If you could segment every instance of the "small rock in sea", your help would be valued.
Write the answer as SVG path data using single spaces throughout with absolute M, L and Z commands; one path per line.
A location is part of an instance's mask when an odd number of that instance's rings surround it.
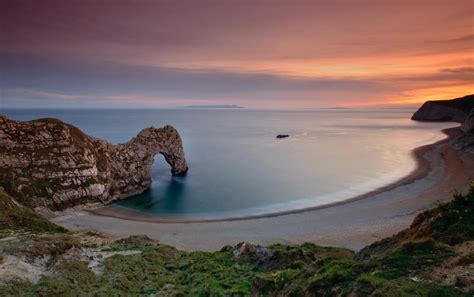
M 287 134 L 279 134 L 275 137 L 279 139 L 280 139 L 289 137 L 289 135 Z

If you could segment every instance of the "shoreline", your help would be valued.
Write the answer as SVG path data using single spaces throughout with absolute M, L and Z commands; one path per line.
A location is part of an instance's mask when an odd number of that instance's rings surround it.
M 67 210 L 56 214 L 51 221 L 71 230 L 95 230 L 113 238 L 118 238 L 131 235 L 142 234 L 179 249 L 193 251 L 215 251 L 226 245 L 234 245 L 245 240 L 254 244 L 268 245 L 276 243 L 291 244 L 299 244 L 310 242 L 324 246 L 335 246 L 348 248 L 356 251 L 375 241 L 392 235 L 408 227 L 418 213 L 438 203 L 450 200 L 454 190 L 462 191 L 467 189 L 474 178 L 474 155 L 455 150 L 451 145 L 453 141 L 460 132 L 460 128 L 451 128 L 443 130 L 447 137 L 435 143 L 415 148 L 412 152 L 416 158 L 417 166 L 409 175 L 393 183 L 356 197 L 328 205 L 260 216 L 224 220 L 192 222 L 188 221 L 176 222 L 163 222 L 127 219 L 119 215 L 109 216 L 88 210 Z
M 113 205 L 108 205 L 93 209 L 85 209 L 83 210 L 95 215 L 102 216 L 111 217 L 125 220 L 166 224 L 174 224 L 178 223 L 182 224 L 219 222 L 234 221 L 251 220 L 263 218 L 268 218 L 301 213 L 342 205 L 363 199 L 369 198 L 369 197 L 398 187 L 407 184 L 412 183 L 427 176 L 430 170 L 430 166 L 429 161 L 424 158 L 425 153 L 434 149 L 439 146 L 450 142 L 462 134 L 459 127 L 442 129 L 441 131 L 446 135 L 446 137 L 434 143 L 414 148 L 411 153 L 415 160 L 417 166 L 407 175 L 400 178 L 395 181 L 365 193 L 346 199 L 330 203 L 302 208 L 285 210 L 260 214 L 231 217 L 202 219 L 161 218 L 155 215 L 143 213 L 124 207 Z

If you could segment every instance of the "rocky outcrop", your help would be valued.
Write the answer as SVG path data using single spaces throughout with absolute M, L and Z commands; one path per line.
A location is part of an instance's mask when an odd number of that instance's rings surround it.
M 412 120 L 423 121 L 450 121 L 462 123 L 461 130 L 465 133 L 453 142 L 453 147 L 460 150 L 472 153 L 474 153 L 474 95 L 468 95 L 460 98 L 450 100 L 430 101 L 425 102 L 419 110 L 412 116 Z
M 452 121 L 462 123 L 466 120 L 470 112 L 474 107 L 474 95 L 468 95 L 463 97 L 450 100 L 426 101 L 422 106 L 412 117 L 412 120 L 423 121 Z
M 472 108 L 470 113 L 466 120 L 464 122 L 462 126 L 462 130 L 467 133 L 470 132 L 474 132 L 474 108 Z
M 247 242 L 242 242 L 234 246 L 227 246 L 222 249 L 222 251 L 228 252 L 232 253 L 233 257 L 236 259 L 242 260 L 260 266 L 269 266 L 267 265 L 271 260 L 273 254 L 271 250 L 265 247 L 258 245 L 254 245 Z
M 466 152 L 473 153 L 474 155 L 474 109 L 472 109 L 470 114 L 468 117 L 464 122 L 461 128 L 465 133 L 460 137 L 454 141 L 453 146 L 455 148 Z
M 155 154 L 162 154 L 170 165 L 172 175 L 184 175 L 188 169 L 179 133 L 171 125 L 160 128 L 145 128 L 134 138 L 125 144 L 113 145 L 103 140 L 89 136 L 73 126 L 56 119 L 42 119 L 26 122 L 17 122 L 0 114 L 0 186 L 22 203 L 30 207 L 44 207 L 56 210 L 91 202 L 107 203 L 143 192 L 151 184 L 151 170 Z

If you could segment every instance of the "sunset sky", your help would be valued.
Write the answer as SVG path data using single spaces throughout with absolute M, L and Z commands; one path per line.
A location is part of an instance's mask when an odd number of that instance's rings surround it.
M 236 104 L 248 107 L 299 108 L 392 104 L 399 105 L 418 104 L 428 99 L 445 99 L 474 93 L 474 0 L 414 0 L 406 1 L 376 0 L 314 1 L 244 0 L 135 1 L 75 0 L 40 1 L 2 0 L 0 4 L 1 37 L 0 41 L 1 107 L 162 107 L 211 104 Z

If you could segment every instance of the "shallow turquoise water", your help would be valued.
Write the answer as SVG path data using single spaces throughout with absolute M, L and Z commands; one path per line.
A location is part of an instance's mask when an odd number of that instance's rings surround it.
M 152 174 L 153 182 L 150 190 L 133 198 L 121 201 L 116 204 L 142 212 L 167 217 L 230 217 L 271 212 L 320 205 L 350 198 L 391 182 L 404 176 L 414 169 L 415 163 L 410 153 L 413 148 L 434 142 L 444 137 L 440 130 L 455 124 L 412 122 L 410 117 L 414 110 L 398 109 L 363 110 L 295 110 L 289 111 L 255 110 L 202 110 L 170 109 L 166 110 L 6 110 L 1 112 L 17 120 L 24 120 L 42 117 L 55 117 L 74 124 L 90 135 L 104 138 L 113 143 L 125 142 L 145 127 L 152 126 L 174 125 L 181 133 L 190 170 L 186 177 L 171 177 L 169 169 L 162 156 L 156 156 Z M 275 139 L 276 134 L 290 134 L 288 139 Z

